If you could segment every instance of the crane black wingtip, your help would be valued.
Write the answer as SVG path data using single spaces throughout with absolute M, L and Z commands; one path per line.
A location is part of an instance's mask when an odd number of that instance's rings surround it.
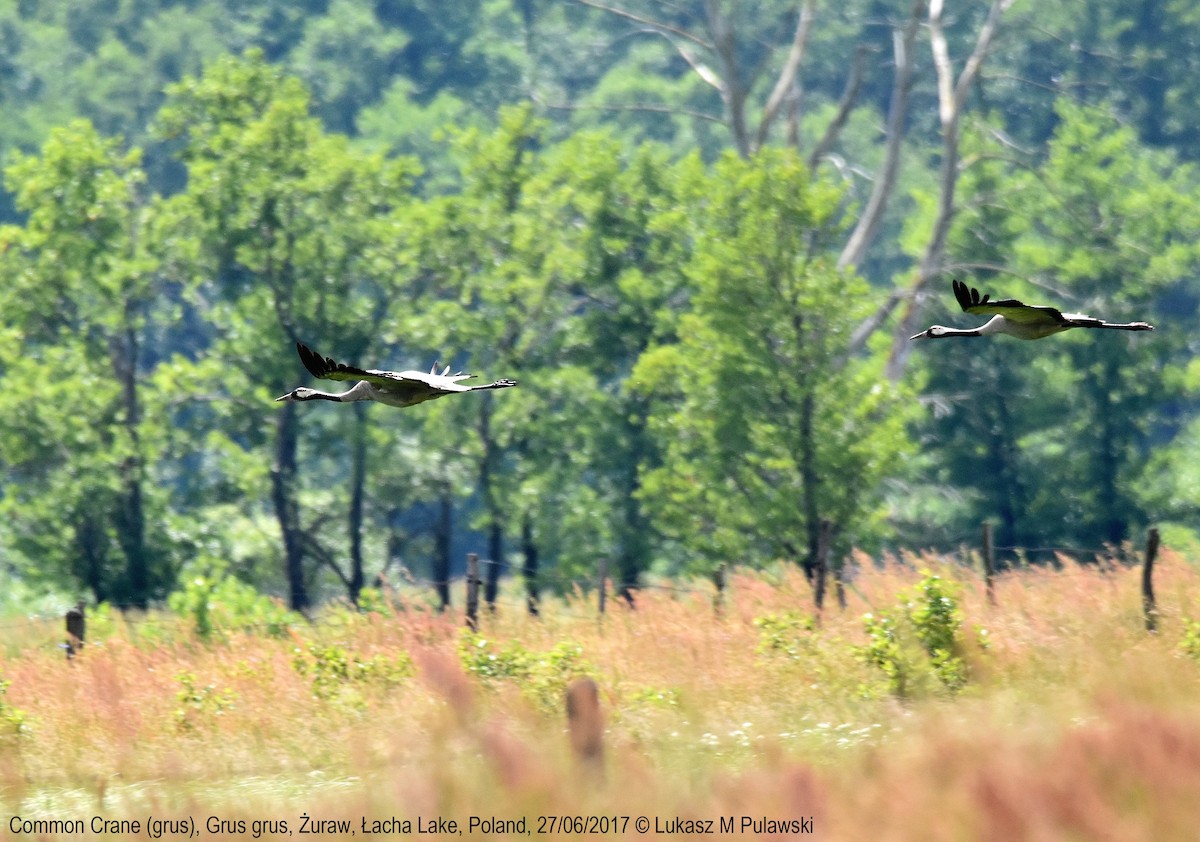
M 315 377 L 322 378 L 337 368 L 337 364 L 333 359 L 324 357 L 301 342 L 297 342 L 297 351 L 302 363 L 308 372 Z
M 963 311 L 968 311 L 972 307 L 986 304 L 990 299 L 990 295 L 981 295 L 978 290 L 955 278 L 952 282 L 953 290 L 957 301 Z

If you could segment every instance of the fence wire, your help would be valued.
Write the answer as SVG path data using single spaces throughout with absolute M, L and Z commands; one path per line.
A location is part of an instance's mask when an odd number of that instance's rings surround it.
M 526 566 L 502 560 L 476 559 L 480 570 L 497 570 L 497 580 L 502 574 L 529 579 L 541 589 L 553 590 L 560 599 L 554 610 L 555 615 L 577 620 L 597 620 L 603 613 L 598 604 L 601 596 L 621 606 L 626 604 L 625 595 L 627 590 L 633 594 L 651 592 L 711 599 L 722 596 L 727 588 L 726 577 L 706 588 L 659 582 L 640 582 L 626 589 L 615 583 L 613 577 L 605 575 L 602 583 L 599 575 L 606 565 L 602 565 L 593 577 L 572 576 L 551 570 L 530 571 Z M 421 600 L 433 611 L 464 613 L 465 601 L 438 606 L 436 593 L 471 584 L 467 574 L 443 580 L 414 575 L 407 567 L 401 567 L 400 583 L 394 585 L 381 573 L 380 588 L 386 594 L 401 596 L 410 591 L 433 592 Z M 1021 556 L 1048 554 L 1080 558 L 1129 558 L 1134 552 L 1133 548 L 1107 545 L 1094 548 L 1066 546 L 992 546 L 993 553 L 1012 553 Z M 109 608 L 120 612 L 118 622 L 135 631 L 156 628 L 167 630 L 188 620 L 186 615 L 166 616 L 142 613 L 145 607 L 127 603 L 106 602 Z M 539 611 L 545 600 L 541 595 L 518 600 L 499 596 L 489 601 L 482 593 L 478 601 L 488 613 L 503 609 L 532 614 L 535 607 Z M 217 630 L 223 633 L 278 631 L 298 624 L 290 620 L 237 623 Z M 40 623 L 54 622 L 55 616 L 36 616 L 0 621 L 0 633 L 36 627 Z M 597 599 L 597 609 L 583 613 L 571 603 L 570 595 Z M 972 541 L 963 540 L 958 543 L 964 555 L 979 551 L 970 549 Z M 851 578 L 840 578 L 839 584 L 857 593 Z M 476 587 L 487 586 L 486 576 L 480 574 Z M 66 644 L 54 641 L 44 645 L 66 649 Z

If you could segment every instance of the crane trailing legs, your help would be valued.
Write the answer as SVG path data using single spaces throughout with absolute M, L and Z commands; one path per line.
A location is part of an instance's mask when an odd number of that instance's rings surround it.
M 305 368 L 316 378 L 340 381 L 356 381 L 349 390 L 339 393 L 328 392 L 301 386 L 275 400 L 287 402 L 321 400 L 344 402 L 370 400 L 396 407 L 406 407 L 448 395 L 475 391 L 506 388 L 517 385 L 515 380 L 501 379 L 489 384 L 470 386 L 458 382 L 475 376 L 461 372 L 451 374 L 449 365 L 439 375 L 436 362 L 430 372 L 366 370 L 342 364 L 317 353 L 299 341 L 296 349 Z
M 1039 339 L 1073 328 L 1091 328 L 1142 331 L 1154 330 L 1153 326 L 1145 322 L 1115 323 L 1079 314 L 1064 313 L 1054 307 L 1029 305 L 1013 299 L 991 301 L 988 295 L 981 296 L 979 291 L 956 279 L 953 283 L 954 294 L 963 311 L 977 315 L 993 315 L 990 320 L 977 328 L 957 329 L 936 325 L 909 338 L 913 340 L 952 337 L 982 336 L 1004 334 L 1027 340 Z

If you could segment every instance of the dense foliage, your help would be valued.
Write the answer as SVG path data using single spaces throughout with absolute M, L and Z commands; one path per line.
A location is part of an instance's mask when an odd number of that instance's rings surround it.
M 979 2 L 943 22 L 940 3 L 849 3 L 836 10 L 805 0 L 742 3 L 434 2 L 111 2 L 78 9 L 34 0 L 0 6 L 3 192 L 0 273 L 0 561 L 17 579 L 139 607 L 192 583 L 231 575 L 304 608 L 333 593 L 358 594 L 398 565 L 443 586 L 467 549 L 488 558 L 489 599 L 505 566 L 524 572 L 531 594 L 591 577 L 601 556 L 626 588 L 647 574 L 792 559 L 811 567 L 826 534 L 836 562 L 851 548 L 957 546 L 991 519 L 1005 553 L 1121 544 L 1157 522 L 1170 542 L 1198 540 L 1200 492 L 1191 452 L 1200 433 L 1195 335 L 1200 234 L 1194 96 L 1188 44 L 1196 13 L 1183 3 L 1081 4 L 1048 11 Z M 521 386 L 405 410 L 271 402 L 307 378 L 291 348 L 297 340 L 352 364 L 425 369 L 433 359 Z M 967 324 L 947 296 L 952 274 L 992 292 L 1159 326 L 1153 335 L 1081 331 L 1031 344 L 1005 338 L 906 344 L 913 320 Z

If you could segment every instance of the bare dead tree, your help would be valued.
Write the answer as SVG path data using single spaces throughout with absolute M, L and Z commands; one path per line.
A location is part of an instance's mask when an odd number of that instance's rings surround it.
M 903 296 L 907 303 L 893 338 L 892 350 L 885 373 L 893 381 L 902 377 L 911 349 L 908 339 L 922 319 L 922 302 L 927 286 L 940 273 L 944 260 L 946 243 L 956 207 L 956 190 L 961 169 L 959 159 L 960 123 L 967 96 L 976 81 L 1005 11 L 1012 5 L 1013 0 L 993 0 L 986 19 L 979 32 L 973 49 L 956 80 L 942 23 L 943 0 L 931 0 L 929 7 L 929 26 L 931 47 L 936 71 L 942 148 L 942 157 L 939 176 L 939 198 L 937 215 L 920 262 L 916 279 Z
M 794 98 L 815 18 L 816 0 L 800 0 L 788 51 L 764 101 L 756 124 L 752 124 L 749 115 L 755 104 L 749 99 L 760 70 L 746 68 L 739 57 L 739 39 L 736 21 L 721 0 L 703 0 L 702 31 L 685 28 L 624 7 L 595 0 L 575 0 L 580 4 L 614 15 L 664 39 L 686 63 L 699 79 L 716 91 L 722 101 L 724 113 L 721 120 L 729 129 L 734 146 L 742 157 L 750 157 L 767 142 L 771 129 L 784 110 L 783 106 Z M 856 97 L 860 84 L 857 80 L 846 88 Z M 838 131 L 845 121 L 845 114 L 836 124 Z M 670 113 L 684 113 L 679 109 L 667 108 Z M 838 110 L 848 113 L 850 107 L 844 106 Z
M 856 49 L 849 76 L 837 107 L 834 118 L 830 122 L 821 138 L 810 152 L 807 162 L 809 169 L 814 169 L 817 165 L 828 153 L 835 143 L 846 123 L 861 90 L 866 58 L 870 50 L 869 45 L 861 44 Z M 799 145 L 798 112 L 794 109 L 789 115 L 789 144 Z
M 956 191 L 962 167 L 959 156 L 960 124 L 967 97 L 976 83 L 1003 16 L 1014 0 L 993 0 L 962 70 L 956 77 L 943 25 L 944 0 L 912 0 L 908 15 L 893 25 L 892 42 L 894 72 L 884 137 L 885 157 L 862 213 L 838 257 L 838 268 L 849 269 L 860 264 L 873 242 L 893 194 L 901 164 L 909 95 L 915 72 L 914 49 L 923 24 L 928 28 L 936 76 L 942 153 L 939 173 L 937 214 L 913 281 L 892 291 L 880 308 L 854 331 L 848 346 L 848 355 L 854 355 L 887 322 L 900 304 L 907 302 L 895 334 L 886 374 L 894 380 L 902 376 L 910 350 L 906 338 L 922 318 L 921 303 L 929 284 L 943 270 L 947 237 L 956 209 Z M 638 11 L 604 0 L 575 0 L 580 4 L 617 16 L 665 40 L 703 82 L 719 93 L 724 109 L 723 120 L 740 155 L 750 157 L 767 142 L 773 123 L 786 113 L 789 142 L 797 139 L 799 82 L 809 40 L 816 23 L 816 0 L 798 0 L 796 19 L 789 48 L 760 111 L 758 124 L 752 128 L 748 116 L 754 104 L 749 100 L 759 70 L 746 70 L 738 56 L 738 34 L 732 4 L 716 0 L 704 0 L 698 25 L 675 24 Z M 812 167 L 832 148 L 853 107 L 861 85 L 864 53 L 861 48 L 849 72 L 846 88 L 834 117 L 808 159 Z
M 802 65 L 814 15 L 815 0 L 805 0 L 800 10 L 799 16 L 790 49 L 779 75 L 764 107 L 754 142 L 754 148 L 760 148 L 766 142 L 771 126 L 790 92 L 795 88 L 798 71 Z
M 913 47 L 921 21 L 925 14 L 926 0 L 915 0 L 908 18 L 903 28 L 893 32 L 893 48 L 895 71 L 887 121 L 884 162 L 863 212 L 842 251 L 837 262 L 838 269 L 846 269 L 859 264 L 875 235 L 894 188 L 900 165 L 905 120 L 913 74 Z

